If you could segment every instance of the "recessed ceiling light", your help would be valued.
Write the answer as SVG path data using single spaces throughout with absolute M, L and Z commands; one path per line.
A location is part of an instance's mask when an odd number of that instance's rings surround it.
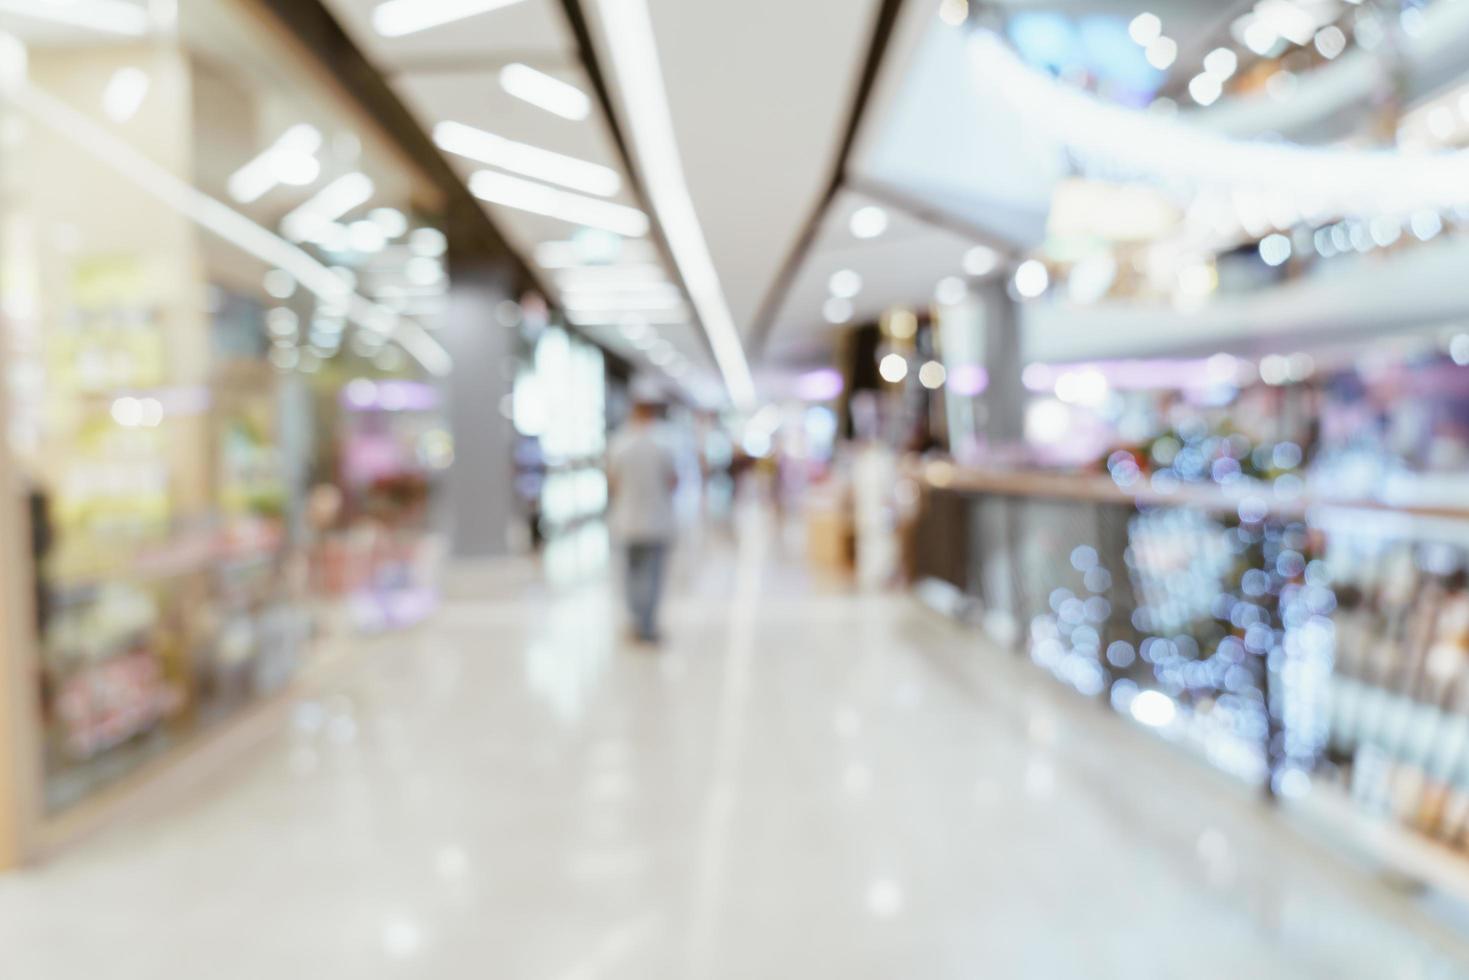
M 1141 12 L 1130 23 L 1128 28 L 1129 34 L 1133 41 L 1139 45 L 1145 47 L 1150 44 L 1162 34 L 1162 21 L 1156 14 L 1149 12 Z
M 1040 297 L 1049 287 L 1050 280 L 1047 268 L 1040 260 L 1031 259 L 1024 262 L 1017 268 L 1014 278 L 1015 291 L 1024 298 L 1030 299 Z
M 842 269 L 833 274 L 829 280 L 829 290 L 832 296 L 844 299 L 850 299 L 858 295 L 862 289 L 863 283 L 861 276 L 852 269 Z
M 850 230 L 854 237 L 861 239 L 871 239 L 879 237 L 888 229 L 889 219 L 885 210 L 876 206 L 864 206 L 855 211 L 852 215 L 849 224 Z
M 942 305 L 951 306 L 961 304 L 968 294 L 967 284 L 959 277 L 951 276 L 940 280 L 935 289 L 935 299 Z
M 383 37 L 401 37 L 462 20 L 521 2 L 523 0 L 388 0 L 374 9 L 372 17 L 374 29 Z
M 512 63 L 502 68 L 499 78 L 502 89 L 510 95 L 560 117 L 574 121 L 584 121 L 589 117 L 591 110 L 591 100 L 582 90 L 567 82 L 521 63 Z
M 512 140 L 455 121 L 444 121 L 434 127 L 434 142 L 445 151 L 496 167 L 589 194 L 609 197 L 621 190 L 622 182 L 618 172 L 605 166 Z
M 967 251 L 963 258 L 963 268 L 967 274 L 978 277 L 990 274 L 999 266 L 1000 256 L 996 250 L 983 245 L 977 245 Z
M 879 367 L 879 375 L 886 381 L 890 383 L 898 383 L 906 378 L 909 368 L 907 360 L 899 353 L 889 353 L 880 360 Z
M 647 215 L 635 208 L 568 192 L 540 183 L 490 171 L 479 171 L 470 178 L 470 189 L 479 199 L 492 203 L 608 231 L 628 237 L 642 237 L 648 233 L 650 225 Z
M 824 304 L 822 310 L 824 319 L 828 322 L 835 325 L 845 324 L 851 320 L 854 315 L 854 308 L 850 300 L 838 297 L 830 297 Z
M 1177 42 L 1166 36 L 1160 36 L 1148 44 L 1145 51 L 1145 57 L 1151 66 L 1161 71 L 1168 69 L 1176 60 L 1178 52 Z
M 1203 64 L 1205 71 L 1222 79 L 1226 79 L 1234 75 L 1238 67 L 1238 56 L 1234 50 L 1226 47 L 1219 47 L 1210 51 L 1203 59 Z

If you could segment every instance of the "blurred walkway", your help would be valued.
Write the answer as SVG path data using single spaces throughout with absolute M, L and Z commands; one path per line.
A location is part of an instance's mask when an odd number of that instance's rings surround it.
M 362 644 L 261 748 L 189 792 L 29 873 L 0 880 L 0 976 L 22 980 L 333 977 L 528 980 L 946 980 L 950 978 L 1405 978 L 1458 976 L 1437 925 L 1411 902 L 1290 835 L 1246 794 L 1051 684 L 1037 671 L 899 597 L 857 597 L 814 581 L 767 536 L 750 529 L 736 551 L 709 547 L 679 558 L 688 580 L 668 612 L 669 649 L 657 656 L 620 649 L 613 602 L 602 585 L 552 591 L 513 573 L 460 579 L 457 598 L 429 630 Z

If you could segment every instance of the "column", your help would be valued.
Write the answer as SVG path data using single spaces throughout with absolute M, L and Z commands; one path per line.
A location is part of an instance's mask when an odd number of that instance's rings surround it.
M 449 312 L 439 337 L 453 358 L 453 373 L 444 386 L 447 414 L 455 446 L 455 462 L 447 474 L 445 499 L 441 517 L 452 558 L 478 560 L 508 553 L 508 532 L 514 513 L 512 424 L 500 408 L 512 391 L 514 372 L 514 331 L 497 320 L 497 309 L 514 295 L 506 261 L 489 257 L 451 255 Z
M 984 339 L 984 357 L 988 383 L 982 400 L 986 410 L 985 431 L 991 446 L 1015 445 L 1023 439 L 1027 396 L 1022 379 L 1023 364 L 1018 305 L 1009 294 L 1005 276 L 978 283 L 973 288 L 979 305 Z

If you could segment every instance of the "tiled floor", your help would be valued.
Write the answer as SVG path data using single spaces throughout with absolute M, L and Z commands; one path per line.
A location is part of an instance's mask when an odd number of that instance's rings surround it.
M 623 648 L 609 591 L 595 582 L 549 589 L 510 575 L 460 576 L 453 601 L 429 629 L 357 649 L 256 749 L 195 785 L 183 801 L 167 801 L 33 871 L 0 880 L 0 976 L 8 980 L 278 980 L 282 978 L 494 978 L 498 980 L 946 980 L 950 978 L 1405 978 L 1455 976 L 1459 945 L 1416 904 L 1300 839 L 1243 791 L 1052 685 L 1039 672 L 897 596 L 858 596 L 812 579 L 771 537 L 748 528 L 737 550 L 712 547 L 682 554 L 664 653 Z M 576 552 L 558 557 L 557 578 L 575 578 Z

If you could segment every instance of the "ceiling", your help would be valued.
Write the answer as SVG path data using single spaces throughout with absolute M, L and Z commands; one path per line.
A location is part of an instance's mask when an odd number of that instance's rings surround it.
M 754 0 L 738 5 L 682 0 L 646 0 L 684 179 L 717 279 L 718 292 L 746 349 L 751 347 L 757 316 L 831 178 L 851 104 L 869 47 L 880 0 Z M 428 131 L 447 119 L 619 171 L 624 189 L 610 199 L 652 213 L 624 167 L 611 124 L 600 111 L 584 122 L 569 122 L 505 94 L 497 75 L 507 63 L 519 61 L 594 93 L 560 0 L 526 0 L 404 37 L 384 38 L 372 26 L 377 0 L 326 0 L 327 5 Z M 719 400 L 718 374 L 708 341 L 692 308 L 682 321 L 654 326 L 690 367 L 681 383 L 707 399 Z M 565 240 L 577 230 L 565 222 L 491 204 L 486 209 L 512 245 L 532 264 L 541 244 Z M 636 133 L 634 110 L 609 56 L 603 0 L 581 0 L 622 132 Z M 647 242 L 630 242 L 629 263 L 657 262 L 672 282 L 683 284 L 685 262 Z M 582 327 L 594 339 L 636 361 L 643 355 L 615 323 Z M 447 154 L 466 179 L 484 165 Z M 639 172 L 649 172 L 635 138 L 628 143 Z M 554 292 L 558 277 L 545 277 Z
M 325 0 L 326 4 L 430 134 L 442 123 L 454 122 L 522 144 L 609 169 L 617 173 L 621 188 L 603 200 L 646 211 L 621 158 L 610 122 L 599 110 L 582 120 L 567 119 L 508 94 L 499 81 L 502 67 L 518 62 L 573 86 L 595 101 L 593 83 L 579 57 L 574 35 L 558 0 L 528 0 L 400 37 L 383 37 L 373 28 L 373 14 L 379 0 Z M 718 376 L 697 323 L 684 303 L 679 310 L 649 311 L 647 329 L 623 323 L 635 313 L 575 313 L 572 320 L 583 333 L 654 375 L 666 372 L 699 400 L 718 400 Z M 499 204 L 484 204 L 496 226 L 530 266 L 540 268 L 543 282 L 562 300 L 561 286 L 569 273 L 537 263 L 542 245 L 571 241 L 579 225 Z M 658 278 L 677 284 L 671 264 L 648 237 L 626 239 L 612 253 L 599 252 L 595 264 L 659 269 Z M 468 183 L 476 172 L 487 170 L 533 179 L 536 175 L 503 171 L 449 151 L 444 155 Z M 657 368 L 658 345 L 676 353 L 674 361 Z

